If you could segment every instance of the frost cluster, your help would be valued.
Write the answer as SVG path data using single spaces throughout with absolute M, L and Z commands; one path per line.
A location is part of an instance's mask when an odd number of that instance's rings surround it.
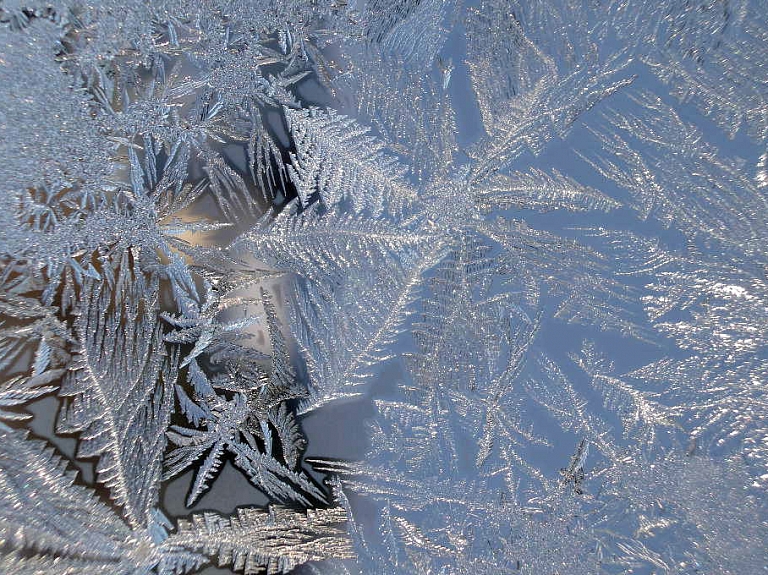
M 11 575 L 100 573 L 169 575 L 198 572 L 211 563 L 247 574 L 300 572 L 396 574 L 768 573 L 768 293 L 768 5 L 762 0 L 253 0 L 0 0 L 0 552 L 0 572 Z M 330 410 L 367 411 L 365 455 L 307 458 L 306 417 L 327 421 Z M 232 513 L 200 510 L 225 467 L 233 467 L 270 501 L 265 507 L 247 501 Z M 188 477 L 187 515 L 168 514 L 162 493 L 179 477 Z M 55 402 L 54 432 L 40 434 L 41 405 Z M 74 471 L 93 464 L 92 480 Z

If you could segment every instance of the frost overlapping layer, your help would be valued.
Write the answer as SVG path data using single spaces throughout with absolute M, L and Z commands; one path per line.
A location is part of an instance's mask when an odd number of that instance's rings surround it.
M 0 3 L 1 244 L 0 525 L 3 573 L 188 573 L 212 563 L 244 573 L 316 572 L 323 573 L 758 573 L 768 570 L 768 339 L 766 148 L 768 131 L 768 7 L 761 1 L 664 2 L 371 0 L 367 2 L 91 2 L 65 1 Z M 237 510 L 207 511 L 231 467 L 271 502 L 264 508 L 244 491 Z M 366 412 L 366 453 L 354 453 L 344 439 L 326 454 L 311 449 L 330 435 L 360 435 L 358 412 Z M 44 402 L 58 406 L 53 434 L 39 432 Z M 169 498 L 180 478 L 188 477 L 185 514 Z

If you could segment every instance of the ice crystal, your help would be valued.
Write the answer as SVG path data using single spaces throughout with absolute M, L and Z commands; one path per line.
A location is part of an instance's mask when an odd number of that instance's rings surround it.
M 214 563 L 244 573 L 285 573 L 304 563 L 319 573 L 757 573 L 768 569 L 768 511 L 762 503 L 768 483 L 766 180 L 768 11 L 761 0 L 643 2 L 635 1 L 443 0 L 127 2 L 4 0 L 0 5 L 0 227 L 0 369 L 0 570 L 9 573 L 188 573 Z M 314 453 L 302 423 L 366 406 L 367 452 L 344 461 Z M 185 518 L 167 498 L 187 478 L 186 506 L 212 503 L 230 466 L 270 501 L 265 509 L 241 498 L 235 511 L 194 510 Z M 59 405 L 53 433 L 41 406 Z M 360 434 L 339 420 L 328 423 L 338 435 Z

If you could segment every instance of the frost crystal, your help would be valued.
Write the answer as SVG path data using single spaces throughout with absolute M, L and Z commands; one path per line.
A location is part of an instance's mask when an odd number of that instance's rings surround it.
M 108 573 L 166 575 L 199 572 L 212 563 L 239 572 L 392 573 L 758 573 L 768 570 L 768 290 L 767 267 L 768 10 L 761 0 L 647 2 L 566 0 L 162 1 L 1 0 L 0 7 L 0 262 L 0 571 L 11 574 Z M 344 458 L 362 429 L 348 429 L 365 413 L 366 449 Z M 317 451 L 333 437 L 343 437 L 329 458 Z M 234 490 L 238 508 L 216 499 Z M 249 484 L 268 500 L 255 502 Z

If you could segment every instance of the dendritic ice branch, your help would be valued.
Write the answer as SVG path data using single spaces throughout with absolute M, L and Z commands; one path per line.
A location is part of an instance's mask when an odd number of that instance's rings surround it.
M 217 559 L 219 566 L 230 566 L 239 572 L 247 574 L 262 573 L 265 565 L 268 574 L 286 573 L 299 564 L 331 558 L 343 559 L 353 557 L 349 539 L 341 526 L 346 520 L 346 513 L 342 508 L 299 511 L 273 506 L 267 511 L 252 509 L 241 509 L 234 517 L 222 517 L 212 513 L 194 515 L 190 521 L 180 521 L 178 531 L 165 539 L 164 546 L 169 549 L 178 548 L 201 551 Z

